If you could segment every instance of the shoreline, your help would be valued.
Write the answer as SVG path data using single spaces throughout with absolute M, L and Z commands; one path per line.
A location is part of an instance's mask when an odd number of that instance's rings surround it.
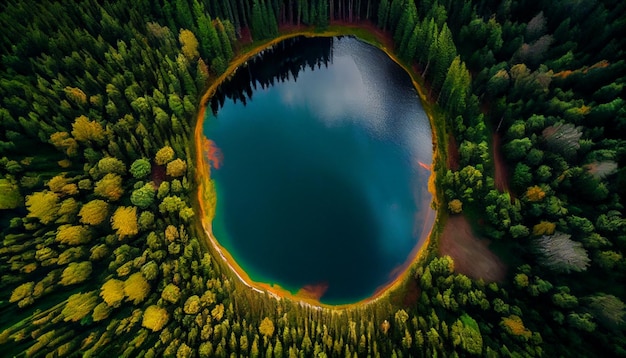
M 287 299 L 310 307 L 317 310 L 324 308 L 333 309 L 343 309 L 363 306 L 377 301 L 395 291 L 405 282 L 412 268 L 424 257 L 428 250 L 438 216 L 434 210 L 428 209 L 426 216 L 435 215 L 430 222 L 430 228 L 423 228 L 424 232 L 428 229 L 428 234 L 420 236 L 416 246 L 405 262 L 392 271 L 390 275 L 397 274 L 395 278 L 377 288 L 371 296 L 353 303 L 335 305 L 322 303 L 317 299 L 306 294 L 306 290 L 302 288 L 296 293 L 284 289 L 278 285 L 254 281 L 249 276 L 237 263 L 229 252 L 219 244 L 212 231 L 212 215 L 215 209 L 211 207 L 204 197 L 210 183 L 210 166 L 205 159 L 202 147 L 204 137 L 203 126 L 208 101 L 215 93 L 219 85 L 225 81 L 240 67 L 251 58 L 267 48 L 275 45 L 287 39 L 299 36 L 313 37 L 353 36 L 383 51 L 409 75 L 421 101 L 424 110 L 430 121 L 433 146 L 433 165 L 439 157 L 434 119 L 431 105 L 427 102 L 427 96 L 417 80 L 418 75 L 395 56 L 387 46 L 384 38 L 379 34 L 365 27 L 340 25 L 339 29 L 334 29 L 317 32 L 309 29 L 299 30 L 284 34 L 255 46 L 236 56 L 223 74 L 214 79 L 201 98 L 194 133 L 196 149 L 196 179 L 198 183 L 197 196 L 202 228 L 211 246 L 234 274 L 244 285 L 261 294 L 266 294 L 278 300 Z M 428 190 L 432 196 L 431 206 L 437 207 L 438 200 L 434 183 L 435 172 L 431 169 L 428 184 Z M 361 38 L 356 30 L 364 31 L 373 37 L 374 42 Z

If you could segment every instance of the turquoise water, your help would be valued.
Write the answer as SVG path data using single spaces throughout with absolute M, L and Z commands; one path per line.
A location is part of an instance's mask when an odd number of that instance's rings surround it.
M 432 223 L 431 195 L 427 190 L 429 171 L 419 164 L 431 165 L 432 141 L 430 124 L 408 75 L 381 51 L 356 39 L 343 37 L 320 39 L 299 38 L 279 45 L 258 56 L 238 71 L 230 83 L 224 84 L 213 102 L 214 115 L 208 110 L 203 133 L 221 149 L 224 161 L 210 173 L 216 182 L 218 202 L 213 227 L 215 236 L 254 281 L 275 283 L 294 292 L 306 285 L 326 284 L 328 288 L 320 301 L 331 304 L 356 302 L 373 294 L 376 289 L 392 280 L 399 272 L 394 270 L 411 260 Z

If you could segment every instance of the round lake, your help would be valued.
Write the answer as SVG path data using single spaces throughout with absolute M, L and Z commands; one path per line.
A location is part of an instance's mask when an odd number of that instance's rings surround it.
M 204 134 L 221 150 L 222 162 L 210 171 L 217 190 L 217 206 L 212 228 L 216 238 L 253 281 L 279 285 L 293 292 L 305 287 L 317 292 L 322 303 L 335 304 L 355 302 L 368 297 L 395 278 L 413 258 L 432 227 L 434 215 L 430 206 L 432 198 L 427 187 L 433 151 L 431 127 L 409 75 L 382 51 L 355 38 L 308 38 L 301 37 L 284 41 L 252 58 L 218 89 L 204 122 Z

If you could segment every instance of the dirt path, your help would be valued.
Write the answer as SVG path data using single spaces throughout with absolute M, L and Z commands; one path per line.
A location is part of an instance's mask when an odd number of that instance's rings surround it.
M 440 255 L 448 255 L 454 259 L 454 263 L 455 271 L 474 279 L 482 279 L 486 282 L 502 282 L 506 274 L 506 266 L 488 247 L 489 241 L 475 236 L 467 219 L 462 215 L 455 215 L 448 218 L 440 239 L 439 248 Z
M 457 171 L 459 168 L 459 159 L 460 157 L 458 149 L 458 145 L 455 138 L 451 133 L 448 137 L 447 156 L 447 168 L 453 171 Z
M 493 156 L 494 166 L 494 180 L 496 189 L 501 192 L 509 192 L 508 183 L 508 175 L 506 166 L 504 160 L 502 156 L 500 145 L 501 139 L 499 133 L 494 133 L 492 143 Z

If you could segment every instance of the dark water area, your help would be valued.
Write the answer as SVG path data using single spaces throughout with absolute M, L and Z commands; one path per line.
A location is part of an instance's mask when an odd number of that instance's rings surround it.
M 218 201 L 213 231 L 217 239 L 254 281 L 277 284 L 293 292 L 307 285 L 328 285 L 321 302 L 335 304 L 355 302 L 368 297 L 399 274 L 397 268 L 410 261 L 432 225 L 431 195 L 427 189 L 432 153 L 432 140 L 430 124 L 408 74 L 383 52 L 354 38 L 297 38 L 285 41 L 261 53 L 239 69 L 228 82 L 224 83 L 213 98 L 204 123 L 204 134 L 220 148 L 224 159 L 219 168 L 213 168 L 211 174 L 216 184 Z

